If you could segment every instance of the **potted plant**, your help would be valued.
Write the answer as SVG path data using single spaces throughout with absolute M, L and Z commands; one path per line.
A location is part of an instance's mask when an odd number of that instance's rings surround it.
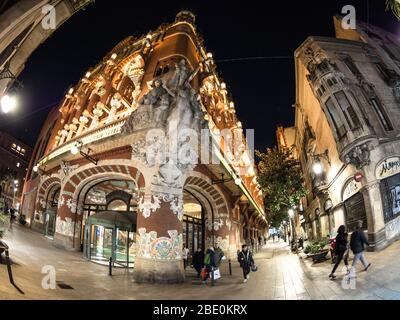
M 312 258 L 313 262 L 319 262 L 327 259 L 326 256 L 330 250 L 326 247 L 328 243 L 324 240 L 325 241 L 314 241 L 305 247 L 307 248 L 304 249 L 304 253 L 308 255 L 306 256 Z

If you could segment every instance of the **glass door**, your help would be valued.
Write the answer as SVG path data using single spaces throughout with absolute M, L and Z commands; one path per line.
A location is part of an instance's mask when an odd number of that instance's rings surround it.
M 134 233 L 123 230 L 117 229 L 116 250 L 115 257 L 116 255 L 116 262 L 120 265 L 127 267 L 125 266 L 130 266 L 134 261 L 135 250 L 134 249 Z
M 45 235 L 49 237 L 54 237 L 55 232 L 56 220 L 56 212 L 53 210 L 48 210 L 46 211 L 45 222 Z
M 96 225 L 93 225 L 92 228 L 91 254 L 91 259 L 93 260 L 108 261 L 110 257 L 113 257 L 113 260 L 115 260 L 113 256 L 113 230 L 114 229 Z

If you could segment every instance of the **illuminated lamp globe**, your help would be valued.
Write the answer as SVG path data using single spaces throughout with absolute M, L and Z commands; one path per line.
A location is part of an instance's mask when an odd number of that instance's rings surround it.
M 33 168 L 34 173 L 35 172 L 38 172 L 38 168 L 39 169 L 37 165 L 36 164 Z
M 236 178 L 234 181 L 236 185 L 240 186 L 242 182 L 240 178 Z
M 14 188 L 14 192 L 17 192 L 19 190 L 16 188 Z
M 79 152 L 79 148 L 75 145 L 71 147 L 71 150 L 70 150 L 73 155 L 77 155 Z
M 319 162 L 315 162 L 313 165 L 313 172 L 317 175 L 318 175 L 322 174 L 323 170 L 322 164 Z
M 20 182 L 18 180 L 14 180 L 14 184 L 18 184 Z
M 16 98 L 8 95 L 4 95 L 1 99 L 0 105 L 1 103 L 1 108 L 2 112 L 6 114 L 12 111 L 16 107 L 17 103 L 17 102 Z

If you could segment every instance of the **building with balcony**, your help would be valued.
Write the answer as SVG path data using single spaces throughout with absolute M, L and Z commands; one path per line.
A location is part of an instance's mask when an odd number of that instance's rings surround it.
M 358 219 L 362 220 L 370 242 L 375 250 L 381 249 L 400 236 L 400 138 L 400 43 L 397 37 L 377 27 L 358 22 L 356 30 L 345 30 L 342 26 L 340 17 L 334 17 L 336 38 L 310 37 L 295 51 L 296 93 L 295 142 L 309 191 L 309 196 L 304 200 L 305 218 L 303 228 L 310 238 L 323 238 L 344 223 L 350 233 L 354 228 Z
M 139 282 L 173 283 L 185 280 L 181 253 L 184 245 L 193 253 L 197 248 L 220 247 L 228 257 L 234 257 L 243 242 L 256 243 L 259 236 L 265 234 L 267 226 L 262 195 L 256 180 L 257 173 L 249 139 L 245 135 L 226 85 L 218 75 L 212 54 L 207 52 L 196 29 L 194 15 L 186 10 L 177 15 L 175 22 L 162 25 L 154 31 L 140 37 L 128 37 L 114 47 L 99 64 L 89 69 L 78 83 L 70 89 L 62 102 L 48 117 L 36 146 L 24 190 L 23 208 L 32 228 L 52 239 L 56 246 L 83 252 L 85 259 L 100 263 L 107 263 L 110 257 L 119 266 L 134 267 L 134 279 Z

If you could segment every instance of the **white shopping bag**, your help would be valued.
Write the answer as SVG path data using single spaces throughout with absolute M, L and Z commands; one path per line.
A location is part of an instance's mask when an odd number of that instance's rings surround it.
M 216 280 L 220 278 L 221 278 L 220 270 L 218 269 L 216 269 L 213 271 L 214 275 L 214 280 Z

